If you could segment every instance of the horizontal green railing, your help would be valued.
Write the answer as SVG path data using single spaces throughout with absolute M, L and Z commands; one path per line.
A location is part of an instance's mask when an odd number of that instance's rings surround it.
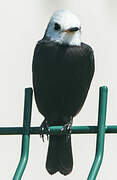
M 75 134 L 97 134 L 98 130 L 98 126 L 72 126 L 72 132 L 70 133 Z M 0 135 L 20 135 L 25 134 L 25 129 L 22 127 L 1 127 L 0 130 Z M 110 126 L 105 126 L 105 133 L 107 133 L 116 134 L 117 132 L 117 125 L 108 125 Z M 62 126 L 52 126 L 48 129 L 50 129 L 50 134 L 60 134 Z M 41 130 L 40 132 L 40 127 L 30 127 L 29 130 L 29 134 L 33 135 L 38 134 L 40 134 Z M 46 134 L 46 130 L 44 133 Z M 66 131 L 62 132 L 65 133 L 65 132 Z
M 104 145 L 105 133 L 117 133 L 117 125 L 106 126 L 105 124 L 106 120 L 107 99 L 108 90 L 107 87 L 103 86 L 104 87 L 100 87 L 99 98 L 99 102 L 98 121 L 98 125 L 96 126 L 74 126 L 73 125 L 71 134 L 97 134 L 96 147 L 96 152 L 93 164 L 88 177 L 87 180 L 95 180 L 100 167 L 102 162 L 104 149 Z M 13 178 L 13 180 L 21 180 L 21 178 L 22 176 L 28 160 L 29 151 L 30 135 L 36 134 L 40 134 L 41 130 L 40 131 L 40 127 L 30 127 L 31 120 L 32 100 L 32 96 L 33 92 L 32 88 L 26 88 L 25 91 L 24 113 L 23 126 L 24 127 L 1 127 L 0 130 L 0 135 L 22 135 L 22 142 L 21 157 L 17 168 L 15 174 Z M 62 126 L 54 126 L 50 127 L 50 134 L 54 135 L 57 134 L 61 134 L 61 131 Z M 65 130 L 62 133 L 67 133 Z M 47 132 L 45 131 L 44 133 L 46 134 Z

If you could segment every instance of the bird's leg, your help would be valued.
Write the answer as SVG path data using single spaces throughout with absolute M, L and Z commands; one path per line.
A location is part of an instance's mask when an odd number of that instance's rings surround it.
M 69 119 L 69 121 L 62 127 L 61 131 L 62 133 L 65 129 L 67 132 L 68 138 L 69 138 L 72 130 L 72 126 L 73 120 L 72 115 Z
M 42 123 L 40 127 L 41 133 L 40 131 L 40 136 L 42 139 L 44 143 L 44 131 L 48 132 L 46 133 L 47 137 L 47 141 L 49 138 L 49 132 L 50 132 L 48 123 L 46 119 L 42 122 Z

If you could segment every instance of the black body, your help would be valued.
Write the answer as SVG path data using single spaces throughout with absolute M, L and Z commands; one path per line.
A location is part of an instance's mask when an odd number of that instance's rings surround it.
M 60 44 L 48 40 L 44 40 L 39 41 L 35 49 L 33 60 L 33 64 L 32 68 L 33 72 L 33 82 L 35 98 L 38 109 L 43 116 L 47 119 L 49 126 L 56 125 L 65 125 L 69 120 L 71 116 L 74 117 L 81 109 L 83 105 L 87 95 L 90 85 L 94 72 L 94 58 L 93 51 L 91 47 L 81 42 L 81 46 L 72 46 Z M 71 136 L 68 141 L 66 134 L 61 136 L 50 136 L 50 140 L 47 159 L 46 166 L 47 169 L 50 174 L 53 174 L 58 171 L 65 175 L 69 174 L 71 172 L 73 164 L 71 145 Z

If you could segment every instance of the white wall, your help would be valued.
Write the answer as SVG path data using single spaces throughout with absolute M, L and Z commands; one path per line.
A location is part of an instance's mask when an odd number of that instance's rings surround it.
M 95 54 L 96 71 L 88 97 L 82 110 L 78 116 L 74 120 L 74 125 L 97 125 L 98 99 L 98 88 L 102 85 L 107 85 L 109 89 L 107 120 L 107 124 L 117 124 L 116 114 L 117 100 L 117 84 L 116 82 L 117 68 L 117 1 L 115 0 L 70 0 L 16 0 L 11 0 L 9 1 L 5 0 L 0 2 L 0 85 L 0 126 L 22 126 L 24 95 L 24 88 L 27 87 L 32 86 L 31 71 L 32 58 L 35 45 L 38 40 L 42 38 L 46 27 L 50 17 L 55 10 L 62 9 L 71 9 L 80 19 L 82 23 L 82 41 L 83 41 L 89 44 L 93 47 Z M 69 176 L 65 177 L 59 174 L 51 176 L 46 172 L 45 167 L 47 148 L 47 142 L 43 143 L 39 136 L 31 136 L 30 148 L 30 152 L 28 164 L 22 179 L 25 180 L 42 179 L 66 179 L 70 180 L 75 179 L 82 180 L 86 180 L 95 154 L 95 142 L 96 138 L 95 135 L 73 135 L 72 139 L 74 159 L 74 167 L 73 171 Z M 5 180 L 12 179 L 14 173 L 19 160 L 20 154 L 21 136 L 0 136 L 0 179 Z M 116 149 L 117 151 L 117 135 L 106 135 L 104 159 L 101 168 L 97 177 L 97 180 L 113 180 L 117 178 L 116 168 L 117 156 Z M 32 125 L 38 125 L 43 121 L 43 117 L 38 113 L 34 100 L 33 103 Z

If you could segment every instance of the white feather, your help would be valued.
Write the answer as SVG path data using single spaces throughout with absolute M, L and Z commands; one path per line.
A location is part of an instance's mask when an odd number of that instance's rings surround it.
M 56 11 L 52 16 L 50 20 L 46 31 L 45 36 L 50 38 L 50 40 L 57 42 L 61 44 L 65 44 L 72 45 L 80 46 L 81 44 L 81 32 L 79 31 L 77 31 L 73 33 L 63 32 L 66 30 L 70 28 L 76 27 L 80 28 L 81 26 L 81 24 L 78 18 L 69 10 L 58 10 L 60 11 Z M 55 30 L 54 27 L 55 23 L 57 23 L 61 26 L 61 30 L 59 31 Z

